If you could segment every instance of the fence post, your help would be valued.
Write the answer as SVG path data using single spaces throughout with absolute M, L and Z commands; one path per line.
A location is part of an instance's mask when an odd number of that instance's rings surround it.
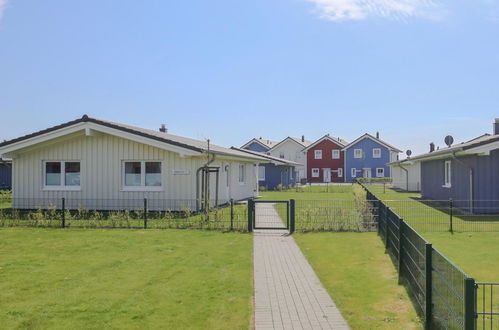
M 451 197 L 449 200 L 449 205 L 450 221 L 450 232 L 453 233 L 453 200 Z
M 295 231 L 295 201 L 294 199 L 290 199 L 290 205 L 289 203 L 290 211 L 289 209 L 290 214 L 289 215 L 290 219 L 289 230 L 290 234 L 293 234 Z
M 378 236 L 380 233 L 381 224 L 380 219 L 380 214 L 381 201 L 379 200 L 375 200 L 376 213 L 375 214 L 376 216 L 377 228 Z
M 233 228 L 234 214 L 234 200 L 232 199 L 230 199 L 230 229 L 232 232 Z
M 63 196 L 62 201 L 62 206 L 61 204 L 62 213 L 62 222 L 61 224 L 62 228 L 65 228 L 65 208 L 66 210 L 65 203 L 65 199 Z
M 390 209 L 389 207 L 386 207 L 385 218 L 385 231 L 386 229 L 385 238 L 385 248 L 388 249 L 389 237 L 390 230 L 389 229 L 389 216 L 388 216 Z
M 402 270 L 403 262 L 402 258 L 403 252 L 403 242 L 402 244 L 403 236 L 403 229 L 405 224 L 402 218 L 398 217 L 399 222 L 398 241 L 399 242 L 398 247 L 399 252 L 398 265 L 398 283 L 400 284 L 402 281 Z
M 425 243 L 425 277 L 426 281 L 425 288 L 425 295 L 426 299 L 425 306 L 425 329 L 431 329 L 432 321 L 433 308 L 432 301 L 433 301 L 432 296 L 432 252 L 433 248 L 431 243 Z
M 473 330 L 475 327 L 475 286 L 476 284 L 474 278 L 465 278 L 465 296 L 464 294 L 465 301 L 465 317 L 464 324 L 466 330 Z
M 247 212 L 248 222 L 247 226 L 248 232 L 252 232 L 253 230 L 253 219 L 254 201 L 251 199 L 249 199 L 247 205 L 248 205 Z
M 143 217 L 144 221 L 144 229 L 147 229 L 147 198 L 144 198 L 144 213 Z

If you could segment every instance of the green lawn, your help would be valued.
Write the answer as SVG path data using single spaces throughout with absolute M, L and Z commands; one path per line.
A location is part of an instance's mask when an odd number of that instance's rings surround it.
M 354 196 L 353 192 L 359 189 L 361 189 L 359 185 L 334 185 L 332 184 L 328 186 L 306 186 L 279 191 L 259 191 L 263 200 L 287 200 L 291 199 L 300 200 L 353 200 Z
M 404 287 L 399 285 L 396 271 L 389 257 L 385 252 L 382 242 L 376 233 L 309 233 L 294 235 L 295 239 L 299 245 L 345 318 L 353 329 L 420 329 L 422 326 Z
M 438 202 L 434 201 L 418 201 L 421 197 L 420 193 L 408 192 L 401 192 L 390 189 L 388 185 L 373 184 L 367 186 L 369 190 L 381 199 L 415 229 L 421 232 L 432 231 L 442 232 L 450 230 L 449 202 L 445 201 Z M 454 231 L 462 232 L 471 231 L 499 231 L 499 215 L 466 214 L 454 207 L 453 212 L 452 226 Z
M 286 200 L 295 199 L 295 207 L 296 231 L 365 231 L 374 230 L 375 226 L 374 219 L 368 205 L 365 201 L 365 191 L 358 185 L 330 185 L 328 186 L 308 186 L 301 188 L 296 188 L 283 191 L 269 191 L 261 192 L 262 200 Z M 275 205 L 282 219 L 286 219 L 286 212 L 280 203 Z
M 252 236 L 245 234 L 207 231 L 167 230 L 101 230 L 0 228 L 0 318 L 2 328 L 87 328 L 91 329 L 114 328 L 174 328 L 183 329 L 206 328 L 247 329 L 251 323 L 252 311 Z

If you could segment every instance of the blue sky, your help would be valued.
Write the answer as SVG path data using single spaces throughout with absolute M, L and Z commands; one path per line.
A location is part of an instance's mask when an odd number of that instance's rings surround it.
M 227 146 L 240 145 L 255 136 L 278 140 L 290 135 L 315 139 L 327 133 L 352 141 L 363 133 L 380 131 L 381 138 L 403 150 L 412 149 L 414 153 L 424 152 L 431 141 L 443 146 L 443 137 L 450 133 L 458 142 L 491 131 L 494 118 L 499 114 L 499 0 L 324 0 L 182 1 L 57 1 L 0 0 L 0 139 L 8 139 L 77 118 L 84 114 L 155 129 L 164 122 L 171 133 L 198 138 L 211 138 L 214 143 Z

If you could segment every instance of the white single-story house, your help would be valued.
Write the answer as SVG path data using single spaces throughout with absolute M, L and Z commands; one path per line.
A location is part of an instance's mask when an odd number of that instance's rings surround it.
M 142 209 L 146 198 L 149 210 L 176 210 L 188 208 L 199 211 L 208 201 L 211 205 L 227 203 L 230 199 L 241 200 L 256 197 L 258 193 L 258 164 L 269 162 L 266 158 L 192 139 L 169 134 L 164 127 L 156 131 L 94 118 L 84 115 L 82 118 L 8 141 L 0 143 L 0 157 L 12 158 L 12 184 L 14 208 L 31 209 L 53 205 L 59 208 L 63 197 L 67 208 L 78 208 L 103 210 L 124 209 Z
M 388 163 L 391 169 L 392 177 L 392 184 L 394 188 L 407 191 L 416 192 L 421 191 L 421 163 L 417 161 L 413 161 L 409 158 L 404 160 Z

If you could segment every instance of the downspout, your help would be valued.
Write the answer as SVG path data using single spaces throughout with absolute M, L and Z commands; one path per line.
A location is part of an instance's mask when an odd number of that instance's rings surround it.
M 398 162 L 398 166 L 404 171 L 405 171 L 406 175 L 406 191 L 409 192 L 409 182 L 408 173 L 408 169 L 403 167 L 400 162 L 399 164 Z
M 452 154 L 452 158 L 465 167 L 468 168 L 469 172 L 469 205 L 470 213 L 473 214 L 473 197 L 474 199 L 473 192 L 474 173 L 472 167 L 461 160 L 458 159 L 455 155 L 455 151 L 453 151 Z
M 212 163 L 214 162 L 216 157 L 215 154 L 211 154 L 211 159 L 208 160 L 204 165 L 197 169 L 196 174 L 196 211 L 199 211 L 200 207 L 199 206 L 200 191 L 199 193 L 199 175 L 201 171 L 202 170 L 207 167 Z M 208 157 L 210 156 L 209 149 L 208 147 Z M 208 142 L 209 144 L 209 139 Z

